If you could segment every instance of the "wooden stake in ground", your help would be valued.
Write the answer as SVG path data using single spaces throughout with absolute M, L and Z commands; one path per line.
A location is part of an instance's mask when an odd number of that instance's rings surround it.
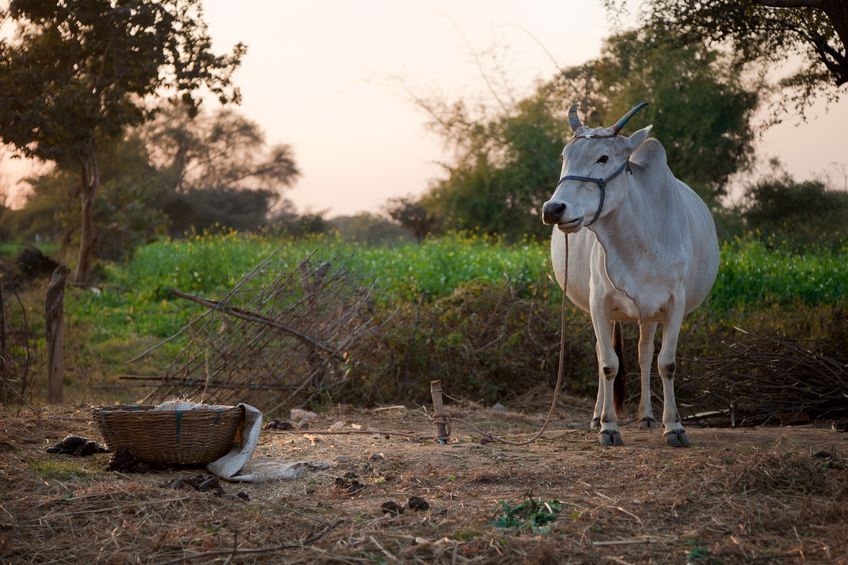
M 440 444 L 446 444 L 449 436 L 449 432 L 447 428 L 447 416 L 445 415 L 443 403 L 441 384 L 441 380 L 431 381 L 431 394 L 434 410 L 434 423 L 436 427 L 437 438 Z
M 7 353 L 6 332 L 5 307 L 3 294 L 2 279 L 0 279 L 0 401 L 6 402 L 7 398 L 7 387 L 11 385 L 8 381 L 7 368 L 7 361 L 6 357 Z
M 48 355 L 48 403 L 61 403 L 63 399 L 63 384 L 64 358 L 63 354 L 64 344 L 64 294 L 65 284 L 70 270 L 65 265 L 60 265 L 54 271 L 47 290 L 45 312 L 46 339 Z
M 324 276 L 330 271 L 330 263 L 324 263 L 314 270 L 313 270 L 308 259 L 300 263 L 299 267 L 301 279 L 301 283 L 310 311 L 315 308 L 318 292 L 321 288 Z M 324 380 L 326 369 L 326 365 L 314 345 L 310 345 L 306 355 L 308 364 L 310 368 L 311 380 L 311 384 L 316 390 L 320 388 Z

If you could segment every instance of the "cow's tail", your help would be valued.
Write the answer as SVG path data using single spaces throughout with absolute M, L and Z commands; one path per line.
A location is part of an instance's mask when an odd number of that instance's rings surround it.
M 613 400 L 616 414 L 621 417 L 625 396 L 625 372 L 623 350 L 623 343 L 621 326 L 621 322 L 615 322 L 613 332 L 613 344 L 614 350 L 618 359 L 618 369 L 614 380 L 613 393 Z

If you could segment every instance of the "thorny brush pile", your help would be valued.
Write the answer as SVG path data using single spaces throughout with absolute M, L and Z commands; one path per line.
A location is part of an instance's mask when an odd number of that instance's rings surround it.
M 556 379 L 560 335 L 558 289 L 528 296 L 507 284 L 469 283 L 445 298 L 399 306 L 382 330 L 365 338 L 353 353 L 350 384 L 340 393 L 324 397 L 325 405 L 340 401 L 366 405 L 413 400 L 423 403 L 428 401 L 429 381 L 440 378 L 448 395 L 491 404 L 520 396 L 544 382 L 552 386 Z M 848 404 L 843 396 L 848 387 L 848 300 L 833 305 L 813 306 L 798 304 L 793 308 L 738 309 L 719 319 L 706 306 L 687 317 L 679 345 L 678 398 L 683 416 L 715 411 L 709 422 L 722 425 L 748 425 L 767 423 L 797 423 L 848 418 Z M 594 396 L 597 384 L 597 366 L 591 322 L 588 315 L 570 306 L 566 312 L 565 388 L 573 394 Z M 639 377 L 637 356 L 638 326 L 624 323 L 624 353 L 627 372 L 628 409 L 634 411 L 639 397 Z M 661 384 L 654 365 L 653 390 L 657 398 L 661 398 Z

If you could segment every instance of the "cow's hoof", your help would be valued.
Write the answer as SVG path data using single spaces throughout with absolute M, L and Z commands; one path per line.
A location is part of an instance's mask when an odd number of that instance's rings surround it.
M 690 443 L 686 433 L 682 428 L 678 430 L 673 430 L 665 433 L 666 440 L 667 444 L 673 447 L 689 447 Z
M 623 444 L 619 430 L 603 430 L 598 434 L 599 438 L 599 444 L 606 447 L 611 446 L 622 446 Z
M 590 429 L 596 429 L 600 428 L 600 417 L 596 417 L 591 420 L 590 425 Z
M 646 417 L 644 418 L 640 418 L 638 422 L 639 429 L 652 429 L 657 427 L 657 423 L 655 419 L 651 417 Z

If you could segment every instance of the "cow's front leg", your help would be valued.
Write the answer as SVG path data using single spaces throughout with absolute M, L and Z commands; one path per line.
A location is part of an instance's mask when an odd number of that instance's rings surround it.
M 614 380 L 618 370 L 619 360 L 615 352 L 612 341 L 611 322 L 605 308 L 592 309 L 591 314 L 597 341 L 596 346 L 598 356 L 599 378 L 602 393 L 600 418 L 601 430 L 599 434 L 599 443 L 604 446 L 619 446 L 623 444 L 618 427 L 617 416 L 613 401 L 613 390 Z
M 665 429 L 664 433 L 667 443 L 674 447 L 689 447 L 689 441 L 677 410 L 674 392 L 674 378 L 676 370 L 676 349 L 684 313 L 684 306 L 685 302 L 682 296 L 674 295 L 669 306 L 664 324 L 661 348 L 658 358 L 658 368 L 662 381 L 664 402 L 662 420 Z
M 594 405 L 593 417 L 590 423 L 590 429 L 598 429 L 601 425 L 600 420 L 603 406 L 604 390 L 603 383 L 604 379 L 601 375 L 598 380 L 598 386 L 595 407 Z M 600 355 L 597 340 L 596 343 L 596 358 L 600 359 Z
M 657 322 L 642 322 L 640 325 L 640 334 L 638 350 L 638 355 L 640 368 L 641 386 L 641 390 L 640 401 L 637 416 L 640 428 L 656 428 L 657 424 L 653 416 L 650 384 L 651 368 L 653 360 L 654 348 L 654 339 L 657 326 Z

